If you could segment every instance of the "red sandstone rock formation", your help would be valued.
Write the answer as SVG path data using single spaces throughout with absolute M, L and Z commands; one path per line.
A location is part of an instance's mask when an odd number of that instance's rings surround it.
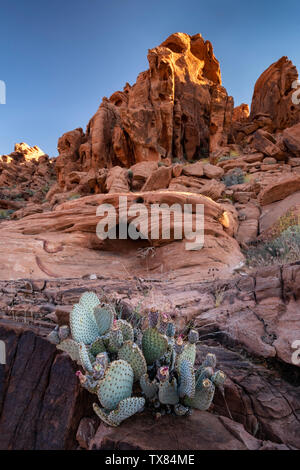
M 81 128 L 64 134 L 59 140 L 58 145 L 59 155 L 56 166 L 59 184 L 62 189 L 69 185 L 68 178 L 71 171 L 85 171 L 107 168 L 117 165 L 129 168 L 134 164 L 142 162 L 166 160 L 171 162 L 173 158 L 192 160 L 214 151 L 221 145 L 225 145 L 230 128 L 233 100 L 221 85 L 221 77 L 219 63 L 214 55 L 211 43 L 204 40 L 200 34 L 191 36 L 180 32 L 172 35 L 158 47 L 150 50 L 148 54 L 149 70 L 141 73 L 133 86 L 126 84 L 123 91 L 115 92 L 109 99 L 104 98 L 98 110 L 89 123 L 85 135 Z
M 250 115 L 248 119 L 241 119 L 242 107 L 235 108 L 233 114 L 232 132 L 233 140 L 237 143 L 249 144 L 252 145 L 252 135 L 259 129 L 272 133 L 277 133 L 296 124 L 300 121 L 300 106 L 293 102 L 293 95 L 296 91 L 295 86 L 298 76 L 297 69 L 287 57 L 283 57 L 265 70 L 256 82 L 253 95 Z M 247 113 L 245 108 L 245 118 Z
M 147 277 L 154 275 L 169 278 L 178 276 L 187 280 L 196 276 L 202 279 L 210 279 L 227 277 L 242 263 L 244 258 L 233 236 L 237 229 L 236 215 L 228 210 L 227 206 L 219 204 L 202 195 L 169 191 L 155 191 L 142 193 L 117 193 L 93 195 L 61 204 L 52 211 L 30 215 L 20 220 L 0 223 L 0 262 L 3 268 L 0 274 L 4 278 L 17 279 L 25 277 L 35 278 L 48 278 L 81 277 L 90 273 L 121 278 L 130 274 Z M 102 218 L 96 215 L 96 208 L 102 204 L 112 204 L 118 213 L 120 195 L 128 197 L 128 208 L 135 203 L 142 202 L 147 206 L 149 219 L 151 204 L 166 204 L 170 207 L 174 204 L 191 204 L 195 213 L 196 204 L 204 204 L 204 225 L 205 243 L 202 249 L 194 251 L 187 251 L 184 235 L 182 240 L 174 240 L 173 219 L 171 219 L 170 239 L 162 238 L 162 233 L 158 230 L 158 238 L 151 238 L 152 230 L 156 227 L 151 219 L 140 228 L 146 240 L 109 240 L 101 241 L 96 234 L 96 227 Z M 155 247 L 153 257 L 147 257 L 147 248 Z M 138 249 L 145 251 L 145 257 L 139 257 Z M 130 216 L 127 223 L 134 219 Z M 7 257 L 8 250 L 11 255 Z
M 282 130 L 295 124 L 300 121 L 300 109 L 292 103 L 292 95 L 296 90 L 291 86 L 298 78 L 298 73 L 296 68 L 287 57 L 283 57 L 274 63 L 260 76 L 255 85 L 251 108 L 251 120 L 258 118 L 265 117 L 272 120 L 272 131 Z
M 4 155 L 0 156 L 0 201 L 1 199 L 0 208 L 18 209 L 24 206 L 25 202 L 29 200 L 33 203 L 42 203 L 50 187 L 55 180 L 54 160 L 50 160 L 38 146 L 31 147 L 25 143 L 15 144 L 14 152 L 8 155 Z M 10 204 L 10 207 L 6 207 L 6 204 Z
M 246 120 L 244 119 L 248 119 L 250 114 L 249 105 L 244 103 L 239 106 L 234 108 L 233 111 L 232 118 L 232 122 Z

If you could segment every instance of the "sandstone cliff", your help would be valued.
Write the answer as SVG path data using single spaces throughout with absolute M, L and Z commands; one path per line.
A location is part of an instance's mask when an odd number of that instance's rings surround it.
M 149 69 L 138 76 L 136 83 L 132 86 L 126 84 L 123 91 L 117 91 L 109 99 L 104 98 L 98 110 L 89 123 L 85 133 L 80 128 L 65 134 L 58 141 L 59 156 L 57 160 L 57 167 L 58 182 L 61 188 L 73 186 L 68 177 L 71 171 L 96 171 L 102 168 L 110 168 L 115 165 L 129 168 L 135 163 L 147 161 L 163 161 L 171 163 L 173 159 L 190 160 L 197 159 L 215 151 L 218 147 L 227 143 L 233 107 L 233 101 L 221 84 L 221 76 L 219 63 L 215 57 L 211 43 L 204 40 L 200 34 L 191 36 L 180 32 L 172 35 L 159 46 L 148 51 Z

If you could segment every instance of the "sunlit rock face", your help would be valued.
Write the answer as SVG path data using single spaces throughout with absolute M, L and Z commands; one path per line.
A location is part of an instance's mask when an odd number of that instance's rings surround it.
M 127 83 L 122 91 L 115 92 L 109 99 L 104 98 L 98 110 L 89 122 L 85 134 L 80 128 L 65 134 L 58 141 L 59 156 L 57 163 L 57 171 L 60 187 L 64 188 L 67 183 L 69 171 L 88 171 L 92 169 L 109 168 L 116 165 L 128 168 L 136 163 L 148 161 L 161 161 L 170 162 L 175 159 L 184 159 L 191 160 L 200 158 L 214 152 L 220 145 L 226 145 L 230 128 L 233 105 L 233 100 L 222 86 L 219 62 L 215 57 L 211 43 L 204 40 L 200 34 L 191 36 L 180 32 L 172 35 L 158 47 L 149 50 L 148 55 L 149 69 L 139 75 L 135 84 L 131 86 Z
M 290 60 L 284 56 L 264 71 L 257 81 L 254 90 L 251 108 L 251 119 L 262 117 L 268 118 L 272 121 L 271 131 L 275 131 L 282 130 L 295 124 L 300 121 L 300 108 L 293 103 L 292 95 L 296 92 L 292 85 L 298 80 L 298 73 L 296 68 Z

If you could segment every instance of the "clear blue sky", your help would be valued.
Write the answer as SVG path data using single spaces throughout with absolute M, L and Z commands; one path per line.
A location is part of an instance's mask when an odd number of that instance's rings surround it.
M 158 45 L 173 32 L 200 33 L 213 43 L 215 54 L 221 64 L 223 84 L 234 98 L 236 105 L 245 102 L 250 104 L 254 85 L 257 78 L 272 62 L 286 54 L 300 70 L 300 2 L 296 0 L 275 1 L 265 0 L 240 1 L 200 0 L 42 0 L 0 0 L 0 38 L 1 56 L 0 79 L 7 83 L 7 105 L 0 105 L 0 154 L 11 153 L 15 142 L 24 141 L 31 145 L 37 145 L 52 156 L 57 155 L 57 140 L 64 132 L 79 127 L 84 127 L 97 109 L 103 96 L 109 97 L 114 91 L 122 89 L 126 82 L 133 84 L 138 74 L 147 68 L 147 50 Z

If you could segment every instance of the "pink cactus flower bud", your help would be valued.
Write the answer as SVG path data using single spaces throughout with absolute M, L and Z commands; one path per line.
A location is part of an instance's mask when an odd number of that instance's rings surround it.
M 182 345 L 183 343 L 183 336 L 181 335 L 179 336 L 178 337 L 176 341 L 178 345 Z

